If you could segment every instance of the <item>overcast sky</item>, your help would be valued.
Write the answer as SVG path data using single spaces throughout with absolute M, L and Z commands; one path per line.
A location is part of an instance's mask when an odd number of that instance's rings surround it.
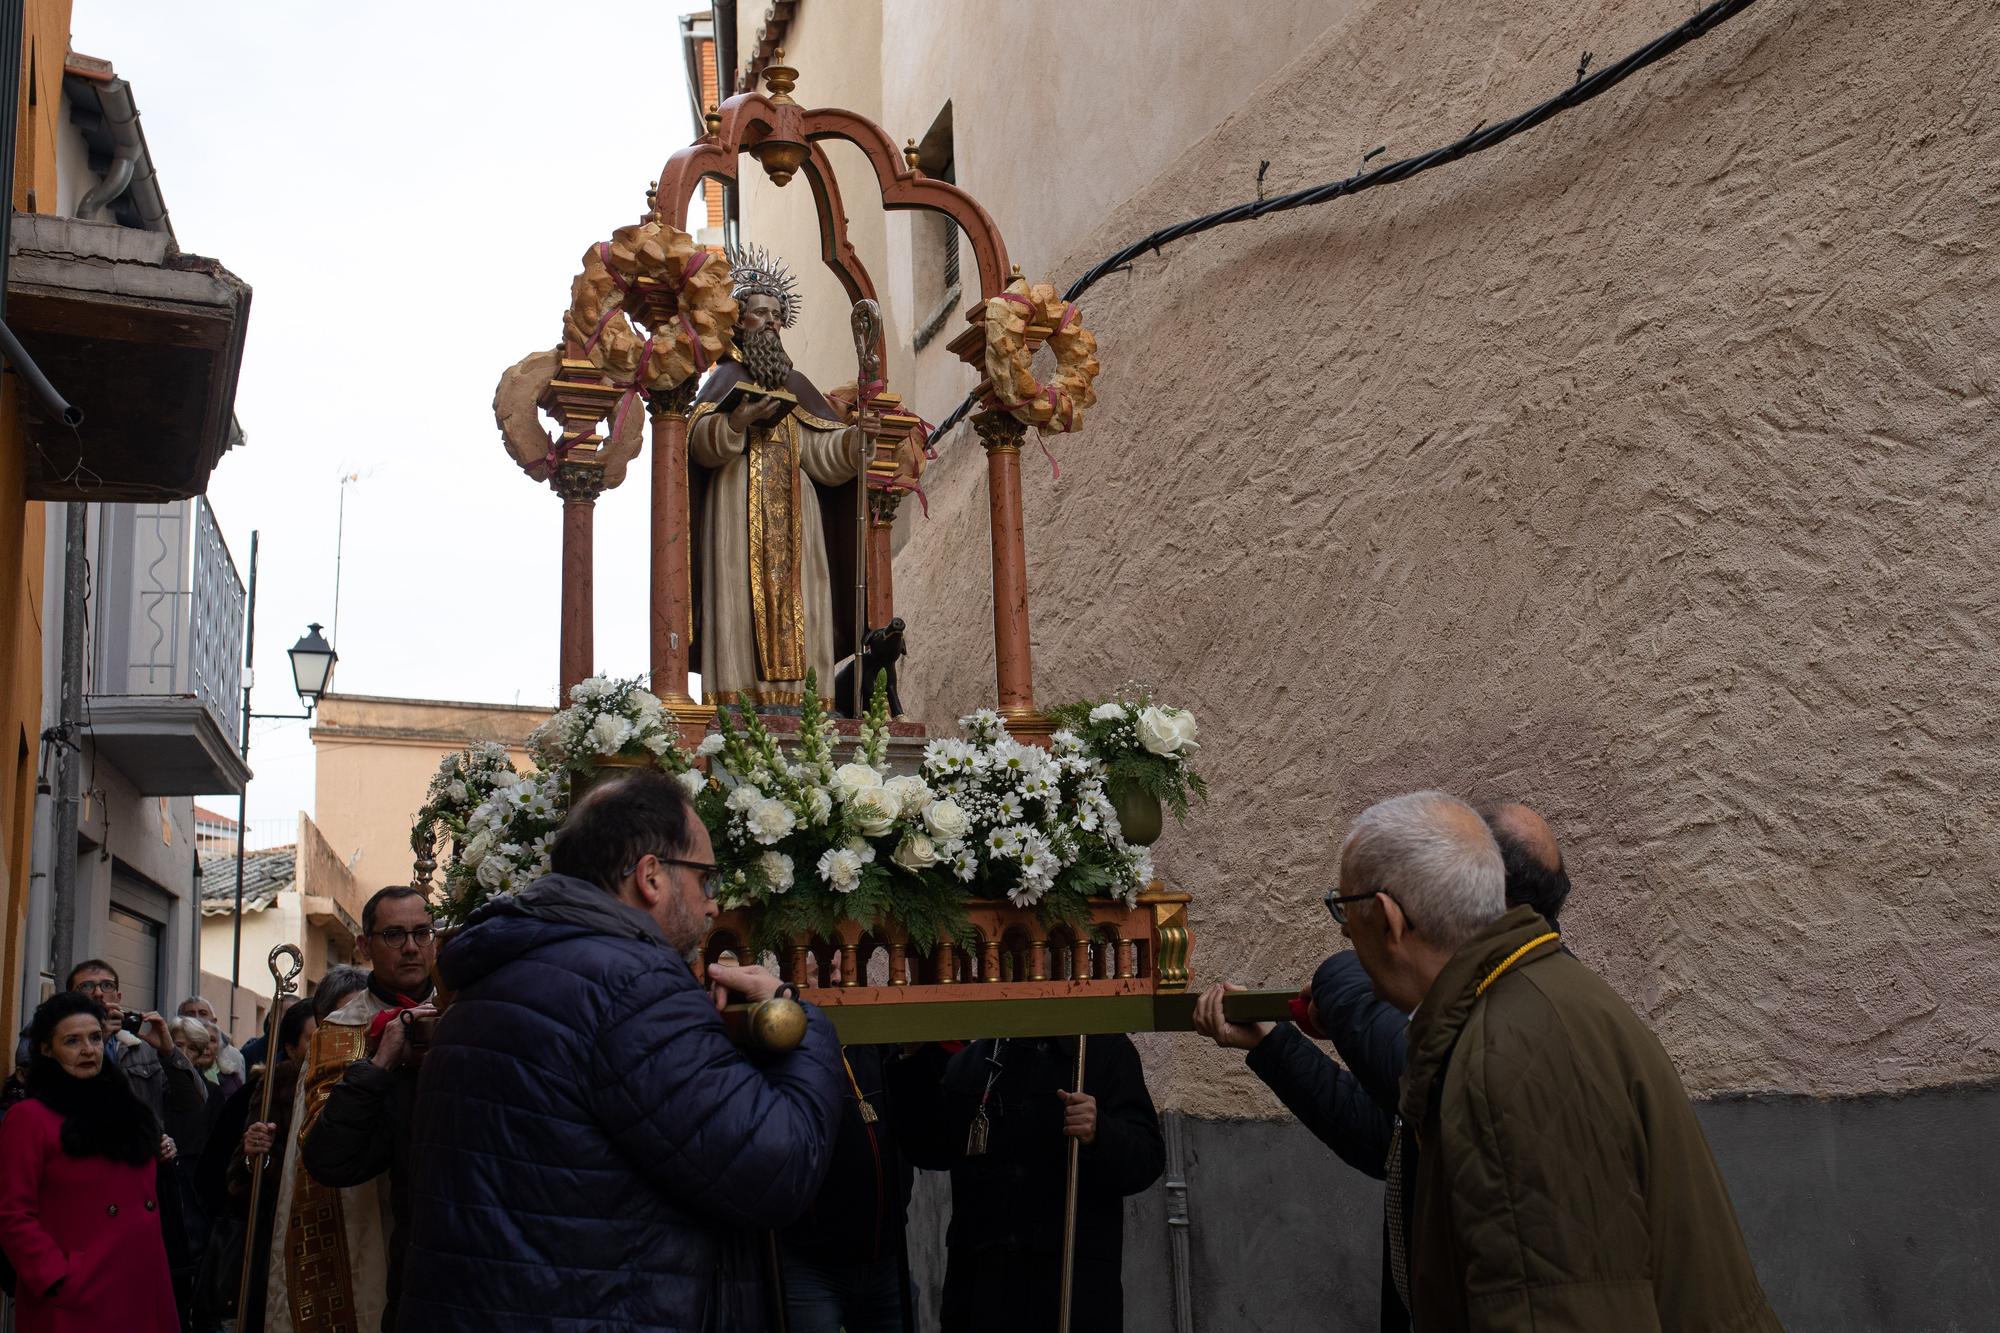
M 255 710 L 300 712 L 285 653 L 312 620 L 334 627 L 336 516 L 346 493 L 336 684 L 338 692 L 513 703 L 553 701 L 557 676 L 559 501 L 508 460 L 490 414 L 498 374 L 526 353 L 554 345 L 583 250 L 637 216 L 666 156 L 693 136 L 676 16 L 705 3 L 554 7 L 503 0 L 329 5 L 205 0 L 76 0 L 71 33 L 76 51 L 108 59 L 131 84 L 180 247 L 219 260 L 255 289 L 236 409 L 249 441 L 217 467 L 208 493 L 246 580 L 252 529 L 260 531 Z M 646 670 L 646 499 L 643 467 L 597 506 L 596 660 L 622 675 Z M 257 722 L 253 731 L 249 809 L 254 845 L 290 841 L 297 811 L 313 809 L 313 751 L 304 722 Z

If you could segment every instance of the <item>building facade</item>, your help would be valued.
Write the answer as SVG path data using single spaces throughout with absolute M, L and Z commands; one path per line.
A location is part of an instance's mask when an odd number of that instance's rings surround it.
M 315 822 L 331 849 L 369 891 L 412 881 L 411 832 L 430 782 L 443 758 L 479 740 L 502 744 L 520 769 L 534 766 L 525 746 L 531 732 L 553 714 L 547 708 L 330 694 L 322 699 L 310 734 L 315 748 Z
M 7 378 L 0 431 L 10 439 L 0 481 L 0 617 L 15 628 L 0 694 L 21 762 L 0 781 L 0 803 L 11 821 L 6 841 L 6 969 L 0 1020 L 11 1023 L 62 981 L 70 963 L 96 955 L 118 967 L 128 1006 L 168 1008 L 196 987 L 197 854 L 192 796 L 236 792 L 248 778 L 238 736 L 244 587 L 202 493 L 222 453 L 242 439 L 232 414 L 250 291 L 220 264 L 178 249 L 131 87 L 108 62 L 68 50 L 68 3 L 29 3 L 14 116 L 14 195 L 6 246 L 6 323 L 27 353 Z M 82 415 L 62 420 L 60 397 Z
M 1083 433 L 1046 440 L 1062 471 L 1023 466 L 1037 693 L 1044 703 L 1102 694 L 1135 677 L 1199 714 L 1210 801 L 1156 848 L 1163 875 L 1191 893 L 1199 977 L 1296 986 L 1339 940 L 1320 905 L 1346 821 L 1377 797 L 1425 785 L 1536 804 L 1562 837 L 1577 891 L 1565 920 L 1571 943 L 1657 1030 L 1698 1102 L 1774 1304 L 1789 1328 L 1972 1328 L 1990 1321 L 2000 1175 L 1979 1127 L 2000 1114 L 2000 910 L 1989 552 L 2000 534 L 1991 403 L 2000 273 L 1980 164 L 2000 156 L 2000 122 L 1974 109 L 2000 54 L 2000 31 L 1974 0 L 1917 8 L 1870 1 L 1823 13 L 1760 5 L 1600 97 L 1491 152 L 1341 201 L 1219 228 L 1142 255 L 1078 301 L 1105 368 Z M 1659 2 L 1436 7 L 1403 0 L 1226 6 L 1179 2 L 971 6 L 793 0 L 718 8 L 726 78 L 739 86 L 781 46 L 805 105 L 845 105 L 878 120 L 992 212 L 1027 277 L 1063 284 L 1157 228 L 1441 147 L 1569 87 L 1585 50 L 1602 66 L 1686 20 L 1689 7 Z M 1342 1167 L 1227 1053 L 1169 1033 L 1139 1041 L 1176 1150 L 1166 1186 L 1133 1201 L 1126 1233 L 1130 1328 L 1372 1327 L 1380 1270 L 1381 1189 Z M 962 427 L 927 474 L 929 520 L 904 505 L 895 590 L 909 628 L 904 701 L 936 730 L 993 699 L 984 458 Z M 857 154 L 828 149 L 891 330 L 889 388 L 939 421 L 973 385 L 944 347 L 972 301 L 948 262 L 950 224 L 879 209 Z M 786 344 L 820 384 L 852 378 L 845 300 L 822 266 L 804 180 L 779 190 L 747 163 L 736 225 L 805 273 L 806 312 Z M 936 1182 L 919 1195 L 920 1270 L 936 1277 Z

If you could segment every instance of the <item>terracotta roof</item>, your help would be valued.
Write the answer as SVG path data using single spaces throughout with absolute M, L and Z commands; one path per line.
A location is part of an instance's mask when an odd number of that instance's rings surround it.
M 260 911 L 269 907 L 279 893 L 292 889 L 296 881 L 297 848 L 294 844 L 250 851 L 244 856 L 244 911 Z M 232 913 L 235 909 L 236 859 L 232 853 L 201 858 L 201 910 L 204 915 Z

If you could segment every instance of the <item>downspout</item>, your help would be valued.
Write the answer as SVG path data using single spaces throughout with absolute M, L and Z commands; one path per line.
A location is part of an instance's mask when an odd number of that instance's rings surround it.
M 63 602 L 58 750 L 59 773 L 54 799 L 55 827 L 51 871 L 50 964 L 52 975 L 65 981 L 76 957 L 76 891 L 82 747 L 81 728 L 85 607 L 88 504 L 72 500 L 65 505 Z
M 94 84 L 106 131 L 114 144 L 113 162 L 103 178 L 78 203 L 74 216 L 87 222 L 100 210 L 128 194 L 145 230 L 172 232 L 140 123 L 128 80 L 114 77 Z
M 1161 1117 L 1166 1149 L 1166 1172 L 1164 1181 L 1174 1333 L 1193 1333 L 1194 1325 L 1191 1292 L 1190 1256 L 1190 1225 L 1185 1147 L 1183 1133 L 1183 1113 L 1169 1110 Z

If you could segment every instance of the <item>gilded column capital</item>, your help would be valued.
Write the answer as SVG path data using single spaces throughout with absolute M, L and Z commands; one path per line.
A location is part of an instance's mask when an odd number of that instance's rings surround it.
M 559 465 L 551 479 L 551 486 L 564 501 L 580 501 L 593 504 L 605 489 L 605 469 L 603 463 L 592 461 L 566 460 Z
M 1027 427 L 1005 412 L 988 412 L 976 416 L 973 421 L 975 431 L 989 454 L 1004 453 L 1018 453 L 1025 438 Z
M 696 378 L 692 377 L 670 391 L 656 391 L 651 394 L 648 409 L 652 418 L 687 416 L 692 407 L 698 386 Z
M 902 491 L 888 488 L 870 488 L 868 495 L 869 520 L 873 525 L 884 527 L 893 526 L 902 496 Z

